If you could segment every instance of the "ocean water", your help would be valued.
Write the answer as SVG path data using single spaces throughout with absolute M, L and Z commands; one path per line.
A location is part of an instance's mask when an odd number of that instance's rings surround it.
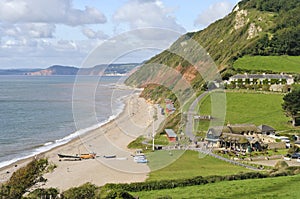
M 77 77 L 73 76 L 52 76 L 44 77 L 22 76 L 0 76 L 0 168 L 16 161 L 48 150 L 56 146 L 61 145 L 83 134 L 104 124 L 118 115 L 123 110 L 124 106 L 122 99 L 134 91 L 120 86 L 123 80 L 118 77 L 105 77 L 81 76 Z

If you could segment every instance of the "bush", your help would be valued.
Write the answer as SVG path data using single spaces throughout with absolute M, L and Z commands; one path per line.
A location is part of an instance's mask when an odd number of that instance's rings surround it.
M 48 188 L 50 189 L 37 189 L 32 192 L 25 198 L 23 199 L 34 199 L 41 198 L 46 199 L 57 198 L 59 193 L 57 189 L 53 188 Z
M 110 190 L 105 197 L 101 196 L 100 198 L 111 199 L 115 199 L 119 198 L 122 199 L 120 198 L 125 199 L 134 199 L 136 198 L 132 196 L 132 195 L 125 191 L 121 190 Z
M 173 189 L 171 188 L 190 186 L 197 185 L 206 184 L 209 182 L 201 176 L 200 176 L 188 179 L 186 179 L 168 180 L 156 181 L 142 182 L 127 184 L 106 184 L 104 187 L 105 190 L 123 190 L 132 192 L 145 191 L 155 190 L 166 189 Z
M 154 190 L 166 189 L 170 189 L 178 187 L 182 187 L 198 185 L 223 181 L 227 181 L 238 180 L 248 179 L 265 178 L 269 176 L 270 175 L 258 172 L 252 172 L 250 173 L 242 173 L 234 175 L 222 176 L 208 176 L 204 178 L 204 177 L 200 176 L 188 179 L 167 180 L 157 181 L 142 182 L 138 183 L 124 184 L 106 184 L 101 190 L 101 192 L 108 192 L 111 190 L 123 190 L 131 192 L 147 191 Z M 108 191 L 103 191 L 106 190 Z
M 0 191 L 0 198 L 11 199 L 17 199 L 22 197 L 22 196 L 26 191 L 26 190 L 41 180 L 46 180 L 43 178 L 41 178 L 43 172 L 47 166 L 48 164 L 48 160 L 46 159 L 40 159 L 38 160 L 34 160 L 24 167 L 21 168 L 15 172 L 13 174 L 7 183 L 3 184 Z
M 209 183 L 213 183 L 223 181 L 225 179 L 224 176 L 219 176 L 213 175 L 215 176 L 210 176 L 206 177 L 206 179 L 208 182 Z
M 99 194 L 98 198 L 109 199 L 134 199 L 136 198 L 132 196 L 132 195 L 127 192 L 123 190 L 117 189 L 110 189 L 104 188 L 102 187 L 100 192 L 100 196 Z
M 95 198 L 95 192 L 97 188 L 96 186 L 90 183 L 86 183 L 79 187 L 75 187 L 67 190 L 62 193 L 62 198 L 67 199 L 88 199 Z
M 290 166 L 284 161 L 281 160 L 277 162 L 275 166 L 275 169 L 280 170 L 288 168 Z
M 268 85 L 263 85 L 262 88 L 263 91 L 269 91 L 270 90 L 270 86 Z

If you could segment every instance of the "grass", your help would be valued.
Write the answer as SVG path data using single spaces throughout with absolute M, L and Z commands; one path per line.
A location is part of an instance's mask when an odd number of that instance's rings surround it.
M 167 137 L 166 134 L 162 133 L 164 134 L 157 133 L 155 136 L 155 144 L 158 145 L 169 145 L 169 142 Z M 149 142 L 152 143 L 152 142 L 153 141 Z
M 226 92 L 226 116 L 225 121 L 226 123 L 235 124 L 251 123 L 257 125 L 266 124 L 264 125 L 269 125 L 278 130 L 294 129 L 289 122 L 290 118 L 286 117 L 281 107 L 283 100 L 283 96 L 278 94 L 247 93 L 231 92 Z M 209 115 L 211 111 L 211 103 L 209 95 L 201 101 L 199 105 L 200 107 L 200 115 Z M 197 128 L 204 131 L 208 129 L 209 124 L 210 123 L 202 120 Z
M 135 139 L 135 140 L 128 144 L 130 145 L 126 146 L 130 149 L 138 149 L 146 147 L 141 143 L 146 140 L 145 139 L 143 136 L 139 136 L 139 137 Z
M 176 179 L 189 178 L 199 176 L 220 175 L 235 174 L 241 172 L 247 172 L 251 170 L 230 164 L 212 157 L 208 156 L 202 157 L 202 153 L 200 157 L 198 152 L 187 150 L 189 151 L 172 151 L 173 155 L 171 158 L 167 151 L 156 152 L 156 156 L 153 155 L 151 156 L 146 155 L 149 160 L 149 166 L 153 168 L 153 166 L 151 164 L 152 161 L 156 160 L 156 162 L 160 160 L 166 162 L 167 162 L 167 156 L 170 161 L 168 162 L 172 164 L 167 165 L 165 162 L 165 166 L 161 169 L 152 171 L 149 176 L 148 181 L 153 180 L 161 180 Z M 170 162 L 175 161 L 172 163 Z M 155 168 L 159 167 L 154 167 Z
M 300 56 L 245 56 L 241 58 L 240 58 L 235 62 L 233 66 L 237 69 L 258 70 L 269 70 L 275 72 L 296 73 L 300 73 Z
M 185 151 L 181 150 L 176 150 L 168 151 L 164 150 L 160 150 L 158 151 L 157 151 L 149 153 L 146 154 L 147 158 L 149 161 L 148 165 L 150 168 L 152 172 L 163 168 L 168 166 L 174 162 L 178 159 L 183 155 Z
M 169 196 L 174 199 L 193 198 L 253 198 L 251 199 L 260 198 L 299 198 L 300 194 L 299 184 L 300 180 L 300 174 L 295 176 L 279 177 L 274 178 L 258 179 L 242 180 L 234 181 L 218 182 L 218 183 L 187 187 L 171 189 L 159 190 L 155 191 L 139 192 L 131 193 L 135 196 L 138 196 L 142 199 L 153 198 L 157 198 L 165 196 Z

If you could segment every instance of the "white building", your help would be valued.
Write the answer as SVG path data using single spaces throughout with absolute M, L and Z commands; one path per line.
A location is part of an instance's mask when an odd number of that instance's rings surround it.
M 232 83 L 239 84 L 239 83 L 244 85 L 248 84 L 252 85 L 256 84 L 263 85 L 263 84 L 268 85 L 275 85 L 273 84 L 282 85 L 292 85 L 294 82 L 292 75 L 280 74 L 264 74 L 266 73 L 260 74 L 250 74 L 244 73 L 246 74 L 238 74 L 233 76 L 229 78 L 229 82 Z

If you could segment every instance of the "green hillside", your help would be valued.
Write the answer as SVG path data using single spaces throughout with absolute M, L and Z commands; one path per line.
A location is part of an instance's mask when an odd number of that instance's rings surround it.
M 281 55 L 300 56 L 300 0 L 243 0 L 234 8 L 232 12 L 222 19 L 215 22 L 203 30 L 196 32 L 188 33 L 180 37 L 177 41 L 172 44 L 170 48 L 155 56 L 148 61 L 136 72 L 127 79 L 125 83 L 133 86 L 144 87 L 150 82 L 154 82 L 158 85 L 167 85 L 168 90 L 173 90 L 179 82 L 180 78 L 169 75 L 166 66 L 176 71 L 190 84 L 195 93 L 204 85 L 203 74 L 207 75 L 215 63 L 220 71 L 233 66 L 235 61 L 242 57 L 247 55 L 256 56 L 277 56 Z M 158 71 L 160 66 L 165 66 L 164 70 Z M 145 89 L 145 92 L 151 93 L 151 89 Z M 160 96 L 164 96 L 165 92 L 160 92 Z M 154 66 L 158 67 L 153 73 Z M 196 71 L 194 66 L 199 66 Z M 216 80 L 220 77 L 214 77 Z M 270 66 L 272 70 L 274 66 Z M 209 57 L 213 58 L 210 61 Z M 276 65 L 274 70 L 276 71 Z M 151 96 L 151 94 L 146 95 Z
M 268 71 L 290 73 L 300 73 L 300 56 L 245 56 L 241 58 L 240 58 L 236 61 L 235 61 L 233 65 L 234 69 L 250 70 L 259 71 Z
M 226 92 L 226 117 L 225 121 L 234 124 L 252 123 L 258 126 L 259 125 L 264 124 L 269 125 L 278 130 L 290 129 L 292 127 L 288 124 L 289 118 L 285 116 L 284 112 L 282 110 L 281 105 L 283 101 L 282 99 L 282 95 L 278 94 L 264 94 L 252 93 Z M 206 97 L 200 104 L 200 114 L 205 115 L 210 115 L 211 105 L 210 97 Z M 207 130 L 209 123 L 201 120 L 200 129 Z
M 171 198 L 175 199 L 190 198 L 188 199 L 196 198 L 194 199 L 203 198 L 244 198 L 273 198 L 271 199 L 299 198 L 300 192 L 299 186 L 300 174 L 295 176 L 289 176 L 272 178 L 260 179 L 256 179 L 242 180 L 221 182 L 208 184 L 204 185 L 192 186 L 180 188 L 168 189 L 152 191 L 137 192 L 131 193 L 135 196 L 139 196 L 140 199 L 156 198 Z

